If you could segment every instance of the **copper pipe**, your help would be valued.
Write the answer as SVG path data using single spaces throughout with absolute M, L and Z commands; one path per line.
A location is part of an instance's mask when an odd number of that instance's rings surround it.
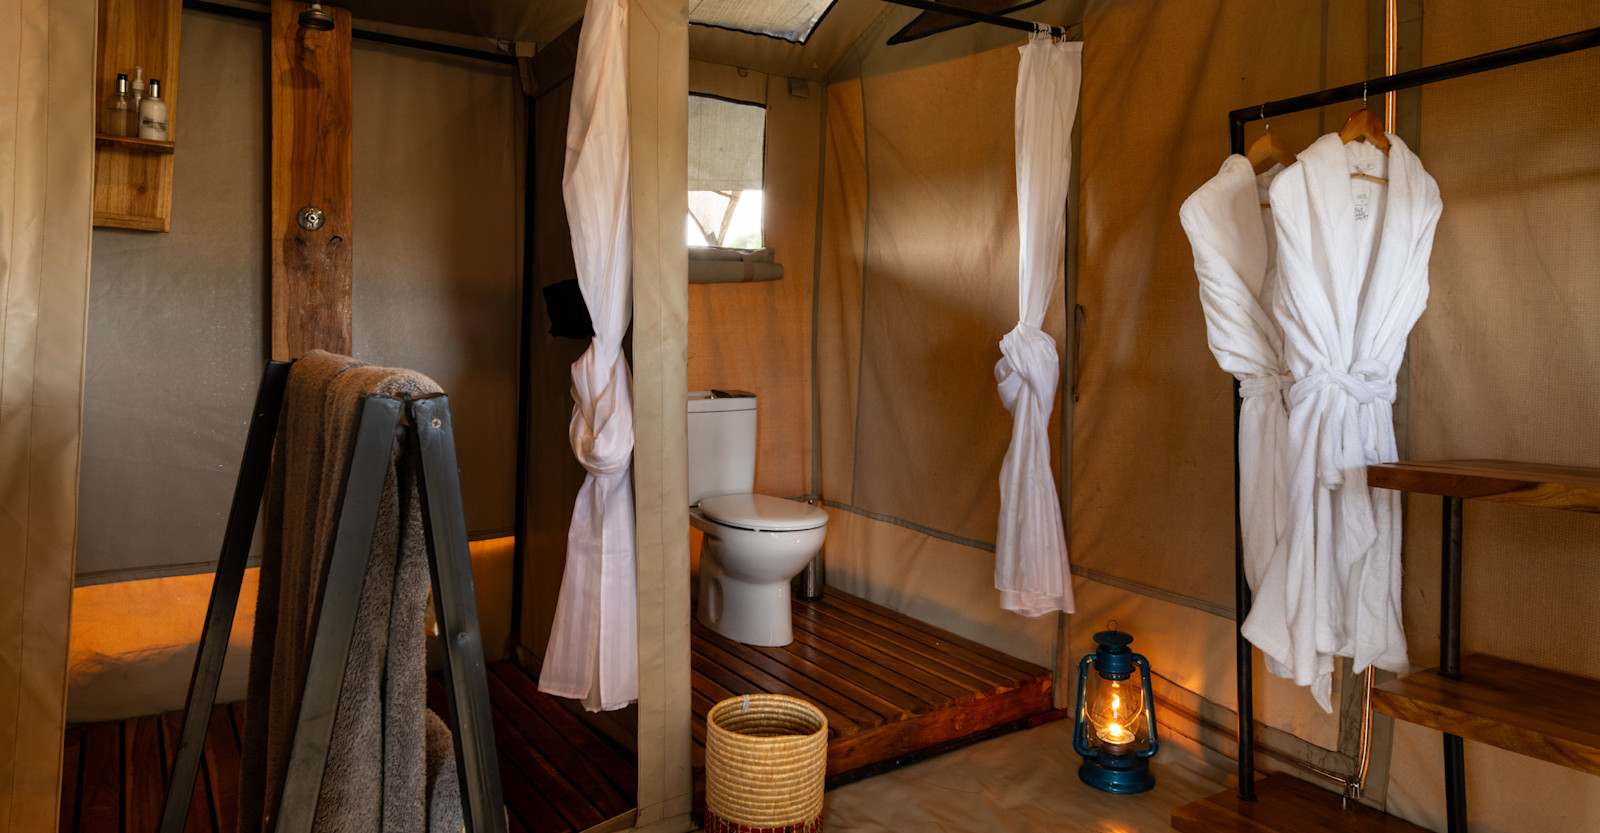
M 1386 0 L 1385 48 L 1385 75 L 1394 75 L 1397 71 L 1397 0 Z M 1396 107 L 1397 93 L 1392 91 L 1385 94 L 1385 132 L 1393 133 L 1396 127 Z

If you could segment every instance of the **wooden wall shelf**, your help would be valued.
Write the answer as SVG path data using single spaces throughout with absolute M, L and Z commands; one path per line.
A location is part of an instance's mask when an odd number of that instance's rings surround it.
M 1408 675 L 1374 688 L 1373 708 L 1393 717 L 1593 774 L 1600 774 L 1600 681 L 1482 655 L 1472 655 L 1462 659 L 1462 678 L 1446 678 L 1432 670 Z
M 101 148 L 107 147 L 124 149 L 139 152 L 159 154 L 171 154 L 175 152 L 175 142 L 144 139 L 136 137 L 127 137 L 115 136 L 103 133 L 95 133 L 96 147 Z
M 1368 465 L 1368 486 L 1452 497 L 1485 500 L 1593 513 L 1600 513 L 1600 469 L 1491 460 L 1466 460 L 1462 461 L 1424 461 Z
M 182 0 L 99 0 L 99 24 L 97 46 L 96 111 L 114 88 L 117 73 L 132 74 L 134 66 L 143 66 L 145 79 L 162 81 L 161 96 L 168 106 L 168 139 L 177 139 L 179 43 Z M 93 218 L 94 226 L 165 232 L 170 230 L 173 173 L 175 157 L 173 141 L 158 143 L 131 137 L 118 137 L 96 133 Z

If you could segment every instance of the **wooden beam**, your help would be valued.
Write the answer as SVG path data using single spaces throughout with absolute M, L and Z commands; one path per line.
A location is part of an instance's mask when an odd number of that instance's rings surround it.
M 324 6 L 336 23 L 332 31 L 313 31 L 298 26 L 298 15 L 310 6 L 290 0 L 273 0 L 271 29 L 272 187 L 270 222 L 272 271 L 271 299 L 273 360 L 288 361 L 316 348 L 348 355 L 351 351 L 352 222 L 351 123 L 351 17 L 346 9 Z M 297 215 L 305 206 L 320 208 L 326 221 L 318 230 L 305 230 L 298 224 Z

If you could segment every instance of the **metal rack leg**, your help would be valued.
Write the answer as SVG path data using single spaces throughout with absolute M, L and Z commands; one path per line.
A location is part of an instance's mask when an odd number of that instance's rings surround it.
M 401 401 L 381 396 L 368 396 L 364 403 L 349 466 L 332 553 L 328 560 L 311 629 L 313 636 L 296 726 L 273 824 L 277 833 L 311 833 L 328 755 L 342 682 L 351 646 L 385 479 L 400 420 Z
M 167 787 L 159 833 L 179 833 L 185 828 L 236 609 L 246 564 L 266 484 L 290 364 L 281 362 L 268 362 L 260 382 L 228 519 L 190 686 L 182 730 Z
M 1242 628 L 1249 613 L 1252 601 L 1245 570 L 1241 519 L 1238 510 L 1240 503 L 1240 474 L 1238 454 L 1235 446 L 1234 462 L 1235 502 L 1236 635 L 1236 666 L 1239 740 L 1238 745 L 1239 797 L 1245 801 L 1256 801 L 1255 790 L 1253 696 L 1253 657 L 1251 643 L 1242 635 Z M 1233 435 L 1236 441 L 1239 432 L 1242 404 L 1239 383 L 1235 380 L 1233 392 Z M 1243 139 L 1237 139 L 1235 144 L 1241 144 Z
M 467 833 L 505 833 L 506 823 L 478 621 L 448 400 L 443 395 L 411 401 L 412 440 L 424 508 L 423 515 L 443 662 L 444 681 L 455 726 L 454 741 Z
M 1460 662 L 1461 589 L 1462 585 L 1462 525 L 1463 499 L 1458 497 L 1444 497 L 1441 546 L 1440 664 L 1438 674 L 1455 679 L 1461 677 Z M 1461 737 L 1445 733 L 1443 740 L 1447 819 L 1447 830 L 1451 833 L 1467 833 L 1467 821 L 1463 741 Z

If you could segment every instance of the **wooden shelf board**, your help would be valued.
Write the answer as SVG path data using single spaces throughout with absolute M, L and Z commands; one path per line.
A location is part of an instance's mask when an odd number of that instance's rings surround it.
M 1425 833 L 1425 829 L 1360 804 L 1344 809 L 1339 795 L 1289 775 L 1276 774 L 1256 781 L 1256 802 L 1245 802 L 1232 790 L 1178 807 L 1172 812 L 1171 823 L 1173 828 L 1184 833 Z
M 135 137 L 125 137 L 96 132 L 95 137 L 97 147 L 114 147 L 141 152 L 164 154 L 171 154 L 175 152 L 175 142 L 152 140 Z
M 1600 774 L 1600 681 L 1482 655 L 1471 655 L 1462 660 L 1462 679 L 1445 678 L 1431 670 L 1402 677 L 1374 688 L 1374 709 L 1393 717 L 1589 773 Z
M 1369 486 L 1444 496 L 1488 500 L 1600 514 L 1600 469 L 1492 460 L 1461 460 L 1457 461 L 1411 461 L 1370 465 L 1367 477 Z

